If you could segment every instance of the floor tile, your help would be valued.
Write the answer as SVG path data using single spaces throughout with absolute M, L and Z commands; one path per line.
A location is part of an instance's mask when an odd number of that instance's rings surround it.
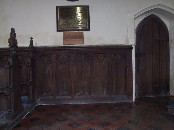
M 157 98 L 141 98 L 132 103 L 128 103 L 106 104 L 96 104 L 72 105 L 74 104 L 66 105 L 54 105 L 38 106 L 31 112 L 17 125 L 12 129 L 15 130 L 55 130 L 174 130 L 174 116 L 169 114 L 166 107 L 172 99 L 174 102 L 174 97 L 159 97 Z

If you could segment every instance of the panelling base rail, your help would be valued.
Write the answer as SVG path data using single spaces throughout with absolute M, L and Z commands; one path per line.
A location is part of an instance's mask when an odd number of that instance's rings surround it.
M 42 97 L 38 100 L 37 99 L 37 104 L 40 105 L 52 105 L 67 104 L 93 104 L 108 103 L 114 103 L 129 102 L 133 102 L 133 98 L 131 97 L 127 97 L 123 95 L 121 96 L 115 96 L 111 98 L 112 97 L 98 97 L 92 98 L 94 97 L 85 98 L 87 97 L 83 98 L 84 97 L 78 98 L 52 98 L 53 97 L 48 98 Z

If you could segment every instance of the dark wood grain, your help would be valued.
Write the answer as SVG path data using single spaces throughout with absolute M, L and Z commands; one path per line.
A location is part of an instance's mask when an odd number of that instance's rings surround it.
M 132 97 L 132 53 L 132 46 L 97 46 L 75 47 L 68 47 L 66 46 L 64 47 L 37 48 L 36 49 L 35 57 L 36 69 L 36 92 L 38 98 L 55 98 L 60 100 L 69 99 L 70 102 L 75 100 L 79 98 L 88 99 L 103 98 L 112 98 L 118 96 L 123 96 L 128 98 Z
M 33 57 L 34 61 L 35 71 L 33 76 L 35 80 L 34 84 L 35 88 L 33 92 L 37 99 L 52 99 L 57 100 L 62 102 L 67 101 L 70 103 L 78 103 L 80 99 L 87 103 L 94 102 L 107 102 L 122 101 L 122 97 L 126 101 L 131 101 L 133 93 L 132 80 L 132 46 L 85 46 L 81 47 L 75 46 L 64 46 L 62 47 L 35 47 Z M 21 79 L 25 82 L 30 77 L 27 77 L 28 68 L 26 67 L 28 66 L 26 58 L 29 50 L 28 48 L 18 48 L 18 54 L 22 61 L 22 75 L 24 75 Z M 5 48 L 1 54 L 6 54 Z
M 144 19 L 138 27 L 137 31 L 137 35 L 136 56 L 136 97 L 153 96 L 163 96 L 168 94 L 169 92 L 169 38 L 168 31 L 166 26 L 162 21 L 161 19 L 154 15 L 150 15 L 150 16 Z

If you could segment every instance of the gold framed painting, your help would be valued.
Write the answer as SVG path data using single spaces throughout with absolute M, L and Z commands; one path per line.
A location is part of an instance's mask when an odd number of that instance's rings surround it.
M 89 6 L 87 5 L 79 5 L 75 6 L 56 6 L 56 17 L 57 29 L 58 33 L 60 31 L 89 31 L 90 29 L 90 21 L 89 10 Z

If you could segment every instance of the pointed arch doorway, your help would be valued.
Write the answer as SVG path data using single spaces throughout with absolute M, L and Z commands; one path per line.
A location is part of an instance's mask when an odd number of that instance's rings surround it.
M 169 34 L 166 26 L 161 19 L 154 15 L 151 15 L 147 17 L 138 25 L 136 32 L 136 44 L 135 51 L 136 73 L 135 71 L 136 77 L 136 99 L 137 97 L 158 96 L 164 96 L 168 94 L 169 92 Z

